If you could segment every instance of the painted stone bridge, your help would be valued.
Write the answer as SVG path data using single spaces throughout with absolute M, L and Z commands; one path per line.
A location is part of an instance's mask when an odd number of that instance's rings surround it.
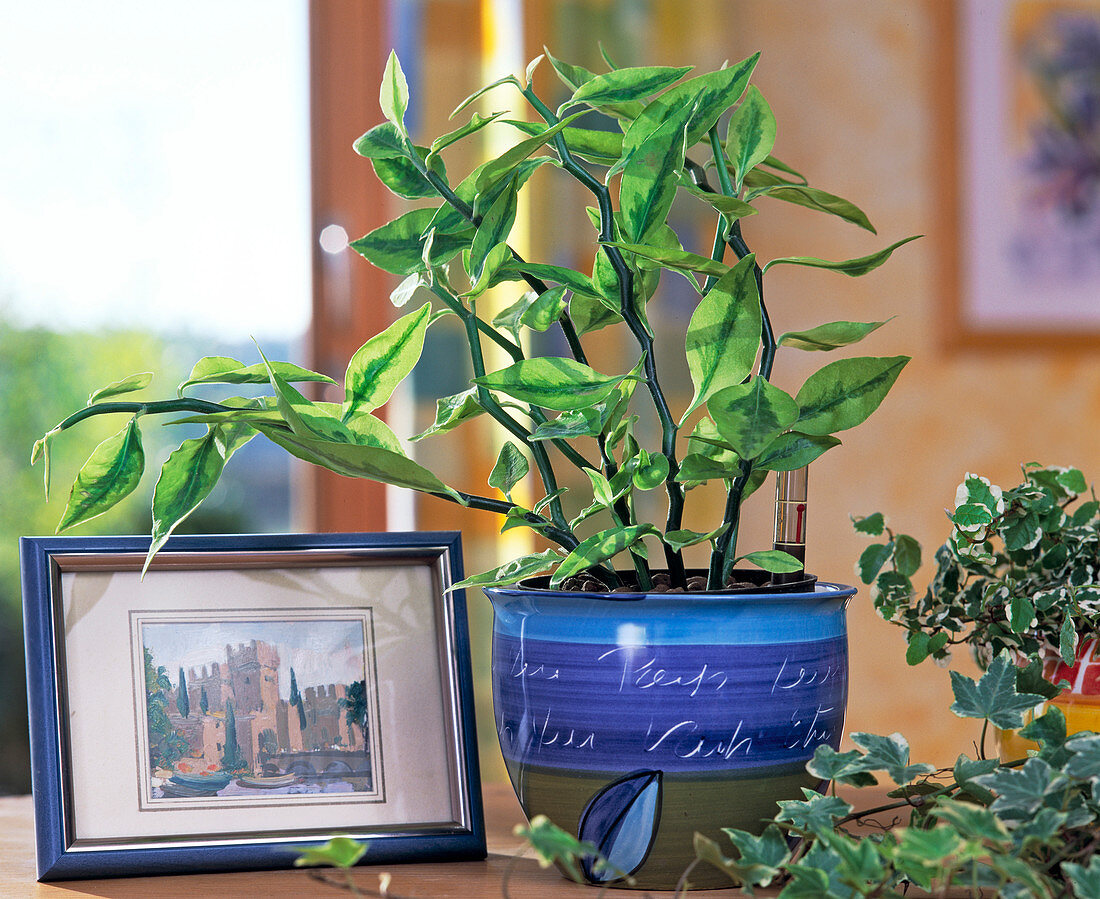
M 369 750 L 347 751 L 332 749 L 307 751 L 281 752 L 271 756 L 265 761 L 265 767 L 272 765 L 277 766 L 280 774 L 296 774 L 306 776 L 341 777 L 345 776 L 362 777 L 371 775 L 371 762 Z

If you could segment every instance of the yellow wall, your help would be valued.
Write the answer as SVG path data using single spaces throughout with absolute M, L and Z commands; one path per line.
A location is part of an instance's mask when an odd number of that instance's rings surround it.
M 811 469 L 808 567 L 824 579 L 854 582 L 854 563 L 867 542 L 852 532 L 847 516 L 881 510 L 893 525 L 919 537 L 929 555 L 947 533 L 943 509 L 952 505 L 955 487 L 967 471 L 982 473 L 1005 486 L 1016 484 L 1022 461 L 1077 465 L 1090 477 L 1100 476 L 1100 365 L 1096 350 L 1029 351 L 1024 345 L 1000 352 L 948 348 L 940 314 L 956 290 L 953 182 L 956 161 L 950 130 L 952 95 L 942 79 L 952 10 L 947 3 L 869 3 L 864 0 L 671 0 L 630 5 L 651 28 L 635 38 L 620 31 L 605 37 L 626 64 L 693 64 L 702 69 L 764 50 L 755 79 L 780 121 L 776 154 L 808 174 L 812 183 L 853 200 L 866 210 L 879 230 L 878 238 L 834 219 L 764 199 L 760 214 L 745 223 L 746 238 L 759 256 L 808 255 L 840 259 L 866 254 L 911 233 L 927 237 L 901 250 L 885 267 L 861 279 L 785 265 L 768 273 L 767 296 L 778 331 L 842 319 L 865 321 L 898 316 L 863 345 L 859 353 L 914 356 L 886 403 L 864 426 L 841 435 L 845 443 L 816 462 Z M 928 663 L 907 669 L 901 632 L 877 619 L 864 588 L 851 605 L 851 696 L 847 730 L 906 733 L 918 760 L 948 765 L 978 737 L 974 726 L 951 715 L 948 673 Z M 615 24 L 612 4 L 528 3 L 531 57 L 545 40 L 557 56 L 594 62 L 595 24 Z M 781 349 L 776 367 L 776 382 L 792 391 L 826 357 Z M 770 540 L 770 502 L 756 502 L 744 527 L 743 545 L 766 546 Z M 468 568 L 488 567 L 488 532 L 465 517 Z M 480 674 L 486 670 L 487 618 L 481 598 L 472 596 Z M 441 79 L 432 86 L 445 91 L 448 110 L 463 91 Z M 486 703 L 479 714 L 483 732 L 492 740 L 491 714 Z M 499 772 L 489 754 L 489 774 Z

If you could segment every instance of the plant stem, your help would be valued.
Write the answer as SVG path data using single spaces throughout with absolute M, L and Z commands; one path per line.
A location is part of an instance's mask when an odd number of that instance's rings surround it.
M 190 412 L 200 414 L 215 414 L 225 412 L 244 412 L 240 407 L 232 407 L 197 399 L 184 397 L 175 399 L 150 402 L 110 402 L 93 404 L 75 412 L 52 429 L 50 433 L 56 433 L 65 430 L 86 419 L 101 414 L 124 413 L 135 415 L 156 414 L 168 414 L 176 412 Z
M 600 214 L 600 240 L 602 248 L 616 273 L 620 290 L 620 312 L 642 350 L 646 384 L 651 396 L 662 430 L 662 452 L 669 461 L 669 473 L 665 481 L 668 498 L 668 511 L 665 531 L 677 530 L 682 526 L 684 499 L 683 487 L 674 479 L 679 470 L 676 454 L 677 427 L 658 379 L 653 337 L 633 305 L 633 274 L 618 248 L 607 245 L 615 239 L 610 191 L 574 159 L 562 134 L 554 137 L 554 146 L 565 169 L 590 190 L 597 200 Z M 662 543 L 672 585 L 687 586 L 682 553 Z M 528 88 L 523 90 L 524 95 L 550 127 L 558 124 L 558 117 Z
M 752 471 L 753 459 L 740 461 L 739 472 L 728 493 L 723 520 L 726 530 L 718 539 L 711 557 L 708 579 L 708 589 L 718 589 L 730 577 L 735 559 L 740 513 L 744 490 Z M 762 347 L 759 368 L 759 377 L 770 381 L 777 344 L 765 302 L 761 267 L 754 263 L 754 275 L 757 285 L 762 323 Z M 722 194 L 732 197 L 737 194 L 730 180 L 725 154 L 715 125 L 709 130 L 709 138 Z M 742 237 L 740 221 L 736 220 L 731 226 L 726 241 L 740 261 L 751 252 Z M 698 166 L 693 163 L 687 166 L 695 183 L 706 190 L 711 190 Z
M 430 289 L 438 297 L 464 322 L 468 316 L 473 318 L 474 323 L 478 330 L 490 338 L 517 362 L 526 358 L 522 348 L 505 337 L 464 305 L 443 287 L 433 280 Z M 598 471 L 598 467 L 588 460 L 564 440 L 556 439 L 550 441 L 568 460 L 580 469 L 589 468 Z M 537 425 L 546 423 L 548 419 L 539 407 L 530 406 L 526 412 Z M 525 438 L 525 443 L 531 444 L 529 439 Z
M 430 495 L 467 507 L 506 515 L 519 508 L 516 504 L 509 502 L 467 493 L 456 489 L 455 493 L 461 498 L 457 501 L 454 496 L 444 493 L 430 493 Z M 535 513 L 524 510 L 523 518 L 532 528 L 569 551 L 575 548 L 579 542 L 570 531 L 559 529 L 549 520 Z

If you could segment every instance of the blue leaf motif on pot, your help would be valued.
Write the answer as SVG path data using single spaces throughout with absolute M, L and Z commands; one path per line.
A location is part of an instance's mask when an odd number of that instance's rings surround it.
M 644 863 L 655 838 L 660 820 L 662 781 L 661 771 L 644 770 L 629 775 L 606 786 L 593 796 L 582 813 L 578 831 L 578 839 L 596 844 L 605 861 L 587 856 L 582 863 L 583 874 L 593 883 L 605 883 L 620 879 L 633 873 Z

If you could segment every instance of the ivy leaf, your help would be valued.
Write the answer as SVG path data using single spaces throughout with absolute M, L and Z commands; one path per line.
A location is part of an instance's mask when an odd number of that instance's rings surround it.
M 885 521 L 882 513 L 876 512 L 868 516 L 852 518 L 854 529 L 858 532 L 875 536 L 883 535 L 885 528 Z
M 217 484 L 226 462 L 235 451 L 255 435 L 255 431 L 244 425 L 215 426 L 210 426 L 203 437 L 185 440 L 168 458 L 163 465 L 155 487 L 152 502 L 152 542 L 145 561 L 142 574 L 179 524 L 183 522 L 210 493 Z
M 960 753 L 953 768 L 953 776 L 961 791 L 986 804 L 993 802 L 993 794 L 976 782 L 974 778 L 990 773 L 998 768 L 999 764 L 998 759 L 982 759 L 974 760 Z
M 799 828 L 819 834 L 823 832 L 832 831 L 835 822 L 851 813 L 853 806 L 838 797 L 826 797 L 812 790 L 801 788 L 806 800 L 779 800 L 780 811 L 776 816 L 777 821 L 788 822 Z
M 379 97 L 379 104 L 384 115 L 397 129 L 404 136 L 408 137 L 404 122 L 404 118 L 407 111 L 409 99 L 408 85 L 396 53 L 391 50 L 384 71 Z
M 554 824 L 545 815 L 537 815 L 527 826 L 517 825 L 514 829 L 515 834 L 529 842 L 536 854 L 540 867 L 547 868 L 554 864 L 559 864 L 574 881 L 580 883 L 585 882 L 577 863 L 587 857 L 595 857 L 599 855 L 597 847 L 590 843 L 582 842 Z
M 771 260 L 764 267 L 765 272 L 773 266 L 779 264 L 791 264 L 826 269 L 841 272 L 852 277 L 856 277 L 864 275 L 885 263 L 897 248 L 922 236 L 915 235 L 898 241 L 875 253 L 852 259 L 840 261 L 829 261 L 811 257 L 782 257 Z
M 736 193 L 740 193 L 744 178 L 748 171 L 768 158 L 776 138 L 776 120 L 769 105 L 755 85 L 749 85 L 744 99 L 730 117 L 727 134 L 726 151 L 736 173 Z
M 857 564 L 857 570 L 863 583 L 870 585 L 874 582 L 876 577 L 886 563 L 892 557 L 895 544 L 891 541 L 884 544 L 872 544 L 864 549 Z
M 761 377 L 755 376 L 747 383 L 727 387 L 713 395 L 707 403 L 707 407 L 722 436 L 742 459 L 754 459 L 781 433 L 795 423 L 799 416 L 799 405 L 793 398 Z
M 400 382 L 409 374 L 421 356 L 431 310 L 430 302 L 401 317 L 382 332 L 366 341 L 355 353 L 349 363 L 345 377 L 344 421 L 360 411 L 370 411 L 384 405 Z
M 596 76 L 578 86 L 567 105 L 583 102 L 595 108 L 608 104 L 622 103 L 642 99 L 658 92 L 674 83 L 690 71 L 691 67 L 677 68 L 657 66 L 653 67 L 636 67 L 619 69 Z
M 1082 899 L 1100 897 L 1100 856 L 1095 855 L 1089 859 L 1089 863 L 1087 868 L 1080 864 L 1074 862 L 1064 861 L 1061 865 L 1061 870 L 1068 878 L 1073 885 L 1075 894 Z
M 107 398 L 141 390 L 148 386 L 153 378 L 153 372 L 144 372 L 131 375 L 123 379 L 115 381 L 92 393 L 89 397 L 86 404 L 90 406 Z
M 1074 753 L 1066 766 L 1066 773 L 1070 776 L 1083 781 L 1091 780 L 1095 783 L 1100 776 L 1100 735 L 1087 733 L 1076 733 L 1066 743 L 1066 747 Z
M 647 536 L 659 536 L 660 532 L 651 523 L 606 529 L 584 540 L 568 555 L 552 576 L 550 585 L 553 590 L 567 578 L 579 573 L 610 559 L 634 545 Z
M 807 771 L 813 775 L 827 781 L 834 781 L 859 787 L 875 785 L 878 781 L 863 765 L 864 755 L 856 749 L 840 753 L 827 744 L 819 744 L 815 749 L 814 757 L 806 764 Z
M 600 374 L 588 366 L 566 357 L 539 357 L 520 361 L 499 371 L 474 379 L 475 383 L 490 390 L 501 392 L 518 400 L 556 411 L 567 411 L 584 408 L 603 401 L 628 375 L 610 376 Z
M 889 320 L 874 322 L 862 322 L 840 321 L 827 323 L 805 331 L 786 332 L 778 338 L 777 344 L 807 351 L 828 351 L 856 343 L 888 322 Z
M 332 838 L 322 846 L 297 850 L 298 856 L 294 862 L 295 867 L 324 865 L 344 869 L 352 867 L 358 863 L 366 853 L 369 844 L 361 843 L 347 837 L 339 836 Z
M 906 661 L 908 665 L 915 666 L 924 660 L 930 653 L 930 638 L 928 634 L 923 631 L 910 632 L 908 639 L 906 654 Z
M 1065 776 L 1055 772 L 1047 762 L 1037 756 L 1028 759 L 1022 767 L 1016 769 L 1000 767 L 990 773 L 973 777 L 973 781 L 997 793 L 997 798 L 991 807 L 993 811 L 1018 819 L 1023 818 L 1036 812 L 1050 793 L 1064 785 Z
M 1025 714 L 1044 700 L 1039 694 L 1017 692 L 1015 667 L 1006 653 L 1001 653 L 990 665 L 988 669 L 977 682 L 956 671 L 950 673 L 955 700 L 950 710 L 960 717 L 987 719 L 994 725 L 1003 729 L 1014 729 L 1023 726 Z
M 964 836 L 987 841 L 1006 849 L 1013 839 L 1002 821 L 989 809 L 967 802 L 941 797 L 936 800 L 936 806 L 928 813 L 933 817 L 951 824 Z
M 758 836 L 742 830 L 722 828 L 723 832 L 739 851 L 740 855 L 737 861 L 744 870 L 744 878 L 757 886 L 766 887 L 780 873 L 780 869 L 791 857 L 791 851 L 781 830 L 775 824 L 769 824 L 762 834 Z
M 749 253 L 732 269 L 718 279 L 692 312 L 685 340 L 688 366 L 695 392 L 692 400 L 680 421 L 681 426 L 692 412 L 724 388 L 739 385 L 752 370 L 760 344 L 761 322 L 760 300 L 754 272 L 755 256 Z
M 499 489 L 511 501 L 511 490 L 525 477 L 529 470 L 529 464 L 526 458 L 517 446 L 510 441 L 506 441 L 502 446 L 496 462 L 488 478 L 489 486 Z
M 884 736 L 867 733 L 853 733 L 850 738 L 865 751 L 863 763 L 866 769 L 883 770 L 898 784 L 902 786 L 910 783 L 918 777 L 932 773 L 936 770 L 934 766 L 925 763 L 909 764 L 910 748 L 905 738 L 899 733 Z
M 562 557 L 559 552 L 553 549 L 548 549 L 543 552 L 525 555 L 512 560 L 499 567 L 486 572 L 469 577 L 452 586 L 451 590 L 473 587 L 489 587 L 510 585 L 548 570 L 560 561 Z
M 796 428 L 803 433 L 824 435 L 851 428 L 863 422 L 880 404 L 909 360 L 907 356 L 890 357 L 859 357 L 844 359 L 828 364 L 811 375 L 805 382 L 795 398 L 801 410 Z
M 1050 704 L 1043 715 L 1035 718 L 1026 725 L 1019 733 L 1022 738 L 1033 741 L 1047 747 L 1060 747 L 1065 743 L 1067 735 L 1067 728 L 1065 714 L 1054 704 Z
M 1072 665 L 1075 658 L 1078 637 L 1072 617 L 1068 616 L 1063 620 L 1059 633 L 1059 651 L 1062 661 L 1067 665 Z
M 122 431 L 99 444 L 79 471 L 72 487 L 66 508 L 57 527 L 58 533 L 106 512 L 136 489 L 143 473 L 145 459 L 136 415 Z
M 921 545 L 912 537 L 905 534 L 900 534 L 895 537 L 894 544 L 894 564 L 898 573 L 906 577 L 912 577 L 919 569 L 921 565 Z

